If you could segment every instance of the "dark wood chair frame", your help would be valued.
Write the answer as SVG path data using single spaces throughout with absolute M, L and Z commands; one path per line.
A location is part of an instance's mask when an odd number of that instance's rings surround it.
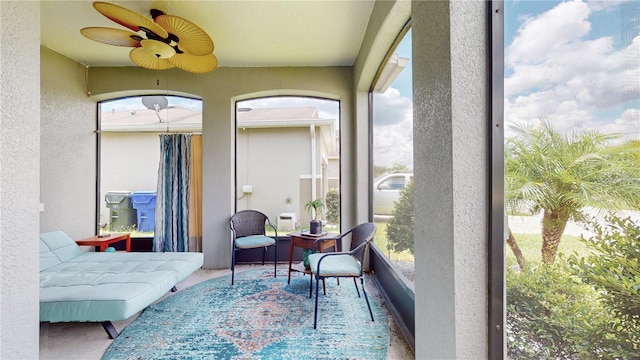
M 277 247 L 278 243 L 277 238 L 277 229 L 274 225 L 273 226 L 266 214 L 256 210 L 242 210 L 235 213 L 230 219 L 230 226 L 232 233 L 232 261 L 231 268 L 232 274 L 231 283 L 233 286 L 234 282 L 236 256 L 236 252 L 240 250 L 246 250 L 249 248 L 237 248 L 235 244 L 237 238 L 254 235 L 261 235 L 266 236 L 266 225 L 270 226 L 275 231 L 274 244 L 275 248 L 274 253 L 274 277 L 276 277 L 277 269 L 277 256 L 278 252 Z M 262 261 L 262 265 L 264 265 L 268 246 L 263 247 Z

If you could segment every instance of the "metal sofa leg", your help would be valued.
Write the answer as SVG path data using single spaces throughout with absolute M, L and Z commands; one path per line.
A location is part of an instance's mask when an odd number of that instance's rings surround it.
M 115 339 L 118 337 L 119 333 L 111 322 L 112 321 L 104 321 L 106 322 L 102 322 L 101 324 L 107 333 L 110 339 Z

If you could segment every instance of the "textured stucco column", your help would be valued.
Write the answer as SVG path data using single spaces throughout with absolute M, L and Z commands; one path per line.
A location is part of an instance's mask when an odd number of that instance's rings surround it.
M 487 357 L 487 268 L 488 220 L 487 201 L 489 188 L 487 178 L 488 157 L 487 78 L 487 48 L 486 3 L 479 1 L 412 1 L 413 38 L 414 129 L 415 209 L 415 221 L 416 287 L 416 359 L 481 359 Z
M 39 214 L 38 208 L 39 198 L 40 103 L 40 2 L 0 1 L 0 82 L 1 86 L 0 101 L 0 359 L 37 359 L 39 355 Z

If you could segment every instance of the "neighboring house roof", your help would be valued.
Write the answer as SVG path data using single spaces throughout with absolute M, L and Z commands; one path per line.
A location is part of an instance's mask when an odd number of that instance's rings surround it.
M 283 108 L 267 108 L 247 109 L 247 111 L 238 111 L 238 121 L 267 120 L 290 120 L 319 118 L 317 107 L 285 107 Z
M 319 138 L 324 142 L 324 147 L 329 154 L 337 153 L 338 149 L 337 144 L 336 122 L 335 119 L 327 119 L 319 117 L 318 109 L 314 107 L 289 107 L 285 108 L 270 108 L 250 109 L 247 111 L 239 111 L 237 117 L 237 128 L 290 128 L 294 127 L 299 128 L 308 128 L 313 125 L 319 129 Z
M 107 111 L 101 113 L 101 131 L 131 132 L 140 131 L 154 131 L 161 132 L 169 130 L 174 131 L 201 131 L 202 125 L 202 112 L 180 107 L 169 107 L 157 112 L 146 108 L 134 110 L 118 111 Z
M 146 108 L 134 110 L 116 111 L 107 110 L 101 113 L 101 132 L 200 132 L 202 128 L 202 112 L 176 106 L 170 106 L 157 112 Z M 237 124 L 238 128 L 281 128 L 302 127 L 309 128 L 312 124 L 319 129 L 319 136 L 325 143 L 325 148 L 331 153 L 337 153 L 337 144 L 336 123 L 335 119 L 328 119 L 320 118 L 317 107 L 285 107 L 281 108 L 270 108 L 250 109 L 237 112 Z

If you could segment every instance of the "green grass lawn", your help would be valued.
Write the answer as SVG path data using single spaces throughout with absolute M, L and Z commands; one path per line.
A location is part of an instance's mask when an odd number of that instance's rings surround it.
M 376 233 L 374 237 L 374 244 L 386 255 L 389 260 L 394 261 L 405 261 L 414 262 L 414 256 L 409 251 L 395 252 L 387 249 L 388 241 L 386 232 L 387 222 L 375 222 L 376 229 Z
M 530 264 L 534 263 L 538 265 L 541 261 L 541 254 L 542 238 L 540 234 L 513 234 L 517 244 L 522 252 L 525 259 L 526 263 Z M 591 253 L 585 244 L 581 241 L 579 237 L 568 235 L 564 235 L 559 245 L 558 254 L 559 258 L 561 253 L 565 256 L 569 256 L 577 253 L 579 257 L 588 255 Z M 505 251 L 506 266 L 517 265 L 515 257 L 510 247 L 507 244 Z

